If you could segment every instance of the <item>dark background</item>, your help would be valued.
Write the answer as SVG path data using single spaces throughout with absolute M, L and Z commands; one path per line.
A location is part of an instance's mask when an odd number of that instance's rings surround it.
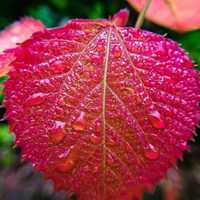
M 75 0 L 71 1 L 67 0 L 36 0 L 32 1 L 28 0 L 0 0 L 0 30 L 2 30 L 11 23 L 25 16 L 32 16 L 33 18 L 41 20 L 47 27 L 53 27 L 63 25 L 70 19 L 77 18 L 88 18 L 92 19 L 101 18 L 107 18 L 117 12 L 121 9 L 127 7 L 130 11 L 130 17 L 128 23 L 129 26 L 134 26 L 138 14 L 133 10 L 126 1 L 120 0 Z M 34 172 L 31 164 L 26 162 L 20 162 L 21 158 L 21 152 L 20 148 L 12 149 L 14 137 L 14 134 L 8 134 L 8 126 L 7 122 L 0 122 L 0 200 L 65 200 L 65 192 L 63 191 L 53 193 L 53 184 L 50 180 L 44 181 L 42 175 Z M 200 143 L 199 130 L 197 130 L 197 134 L 194 138 L 197 142 L 189 141 L 190 152 L 185 152 L 182 161 L 179 160 L 177 165 L 179 169 L 171 169 L 168 173 L 169 182 L 162 181 L 158 184 L 153 194 L 145 194 L 144 200 L 200 200 Z M 196 68 L 200 70 L 200 30 L 192 31 L 184 34 L 180 34 L 147 21 L 145 21 L 142 28 L 151 31 L 162 34 L 168 33 L 167 37 L 172 39 L 182 44 L 182 47 L 186 49 L 198 65 Z M 5 109 L 1 108 L 0 113 L 2 119 Z M 4 95 L 0 92 L 0 103 L 2 102 Z M 72 200 L 76 199 L 75 195 L 68 198 Z M 2 77 L 0 81 L 1 82 L 6 78 Z

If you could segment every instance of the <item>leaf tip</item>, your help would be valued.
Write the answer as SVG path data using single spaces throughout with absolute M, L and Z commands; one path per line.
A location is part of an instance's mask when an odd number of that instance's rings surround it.
M 126 26 L 129 16 L 130 12 L 129 10 L 125 8 L 126 9 L 121 9 L 118 13 L 114 15 L 113 20 L 114 24 L 117 26 L 122 27 Z

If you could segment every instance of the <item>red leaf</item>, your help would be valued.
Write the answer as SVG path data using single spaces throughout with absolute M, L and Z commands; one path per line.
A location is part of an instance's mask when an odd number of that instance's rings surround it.
M 151 3 L 146 15 L 147 19 L 155 23 L 180 32 L 184 32 L 200 28 L 200 1 L 198 0 L 153 0 Z M 145 4 L 146 0 L 127 0 L 130 4 L 131 5 L 139 12 L 142 10 L 144 4 Z
M 24 17 L 18 22 L 16 22 L 11 25 L 4 31 L 0 32 L 0 77 L 4 76 L 5 75 L 10 71 L 11 67 L 12 66 L 8 64 L 13 60 L 14 60 L 14 57 L 12 53 L 3 53 L 4 50 L 16 47 L 17 46 L 16 43 L 20 43 L 29 38 L 34 32 L 43 30 L 45 28 L 43 24 L 39 21 L 36 20 L 29 17 Z
M 6 99 L 4 101 L 7 111 L 5 117 L 9 120 L 11 128 L 16 136 L 15 144 L 21 146 L 23 151 L 23 157 L 33 163 L 36 169 L 42 171 L 46 177 L 54 180 L 56 190 L 60 189 L 69 190 L 78 195 L 80 200 L 87 199 L 123 199 L 127 200 L 137 197 L 141 197 L 143 192 L 151 190 L 157 181 L 164 177 L 167 170 L 176 163 L 176 160 L 182 156 L 182 151 L 187 149 L 187 141 L 192 138 L 192 134 L 197 123 L 199 86 L 198 71 L 192 69 L 193 63 L 184 50 L 179 48 L 178 44 L 157 34 L 129 27 L 125 28 L 114 26 L 112 21 L 102 20 L 71 20 L 65 27 L 46 30 L 42 32 L 35 33 L 33 37 L 14 50 L 16 58 L 12 63 L 14 67 L 9 74 L 10 78 L 5 84 Z

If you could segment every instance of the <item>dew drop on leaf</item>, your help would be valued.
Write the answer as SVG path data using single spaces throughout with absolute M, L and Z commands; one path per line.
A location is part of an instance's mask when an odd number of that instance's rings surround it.
M 89 138 L 92 143 L 94 144 L 98 144 L 101 140 L 102 139 L 94 134 L 91 134 Z
M 64 122 L 56 121 L 55 122 L 54 128 L 52 128 L 51 133 L 51 137 L 52 141 L 56 144 L 62 141 L 63 139 L 66 135 L 66 133 L 64 129 L 65 124 Z
M 114 140 L 110 135 L 108 138 L 108 145 L 112 147 L 116 146 L 117 144 L 115 140 L 114 142 Z
M 95 127 L 95 131 L 97 132 L 101 132 L 102 128 L 101 124 L 98 122 L 97 123 Z
M 89 171 L 89 166 L 87 165 L 82 168 L 83 172 L 85 172 Z
M 91 61 L 95 63 L 101 63 L 103 59 L 103 57 L 99 55 L 92 55 L 91 57 Z
M 145 157 L 149 159 L 154 160 L 158 158 L 159 157 L 159 153 L 158 152 L 152 144 L 149 144 L 149 146 L 147 146 L 144 150 Z
M 95 166 L 92 171 L 93 174 L 97 173 L 99 169 L 97 166 Z
M 112 52 L 115 58 L 116 57 L 117 58 L 121 56 L 122 55 L 122 51 L 120 46 L 116 45 L 115 45 Z
M 107 164 L 111 166 L 113 165 L 115 161 L 114 160 L 112 157 L 112 155 L 108 153 L 107 158 Z
M 75 164 L 73 159 L 67 159 L 65 162 L 60 164 L 56 166 L 56 170 L 59 172 L 63 172 L 61 173 L 66 172 L 67 172 L 71 170 L 74 166 Z
M 105 48 L 104 47 L 102 44 L 97 45 L 97 48 L 96 48 L 98 52 L 103 52 Z
M 126 88 L 126 84 L 125 81 L 121 81 L 123 82 L 119 82 L 118 87 L 119 85 L 120 90 L 124 90 Z
M 51 64 L 51 69 L 55 74 L 62 73 L 64 71 L 65 67 L 64 62 L 58 60 L 54 62 Z
M 184 151 L 185 151 L 189 150 L 189 146 L 188 148 L 187 142 L 183 142 L 180 144 L 180 148 Z
M 194 65 L 192 60 L 187 56 L 184 56 L 183 59 L 185 66 L 190 69 L 193 68 Z
M 86 119 L 85 112 L 81 111 L 80 115 L 79 116 L 72 125 L 72 128 L 77 131 L 83 131 L 85 129 L 86 125 Z
M 73 169 L 75 166 L 79 157 L 79 151 L 74 146 L 70 148 L 67 152 L 63 154 L 61 158 L 59 163 L 56 166 L 56 171 L 63 173 L 66 173 Z
M 159 43 L 157 46 L 155 51 L 158 55 L 165 56 L 168 54 L 168 50 L 165 43 Z
M 74 138 L 78 138 L 79 136 L 80 135 L 76 132 L 73 132 L 72 135 Z
M 97 83 L 99 80 L 98 75 L 97 74 L 93 74 L 92 79 L 93 82 Z
M 166 127 L 165 126 L 164 122 L 161 117 L 160 113 L 157 111 L 153 112 L 155 113 L 149 114 L 149 119 L 151 122 L 153 126 L 154 127 L 158 129 L 162 129 Z
M 47 96 L 47 94 L 39 93 L 35 93 L 37 94 L 34 94 L 27 99 L 26 101 L 26 105 L 29 106 L 33 106 L 38 105 L 44 102 Z

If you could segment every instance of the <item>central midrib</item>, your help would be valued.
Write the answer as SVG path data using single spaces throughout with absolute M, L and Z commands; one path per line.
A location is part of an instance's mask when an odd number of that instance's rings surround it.
M 104 74 L 103 81 L 103 95 L 102 106 L 102 110 L 103 128 L 103 139 L 102 143 L 103 145 L 103 182 L 102 180 L 103 188 L 103 199 L 106 199 L 105 181 L 105 177 L 106 159 L 106 100 L 107 82 L 107 75 L 109 59 L 110 45 L 110 37 L 112 29 L 111 26 L 108 31 L 107 41 L 106 54 L 106 58 Z

